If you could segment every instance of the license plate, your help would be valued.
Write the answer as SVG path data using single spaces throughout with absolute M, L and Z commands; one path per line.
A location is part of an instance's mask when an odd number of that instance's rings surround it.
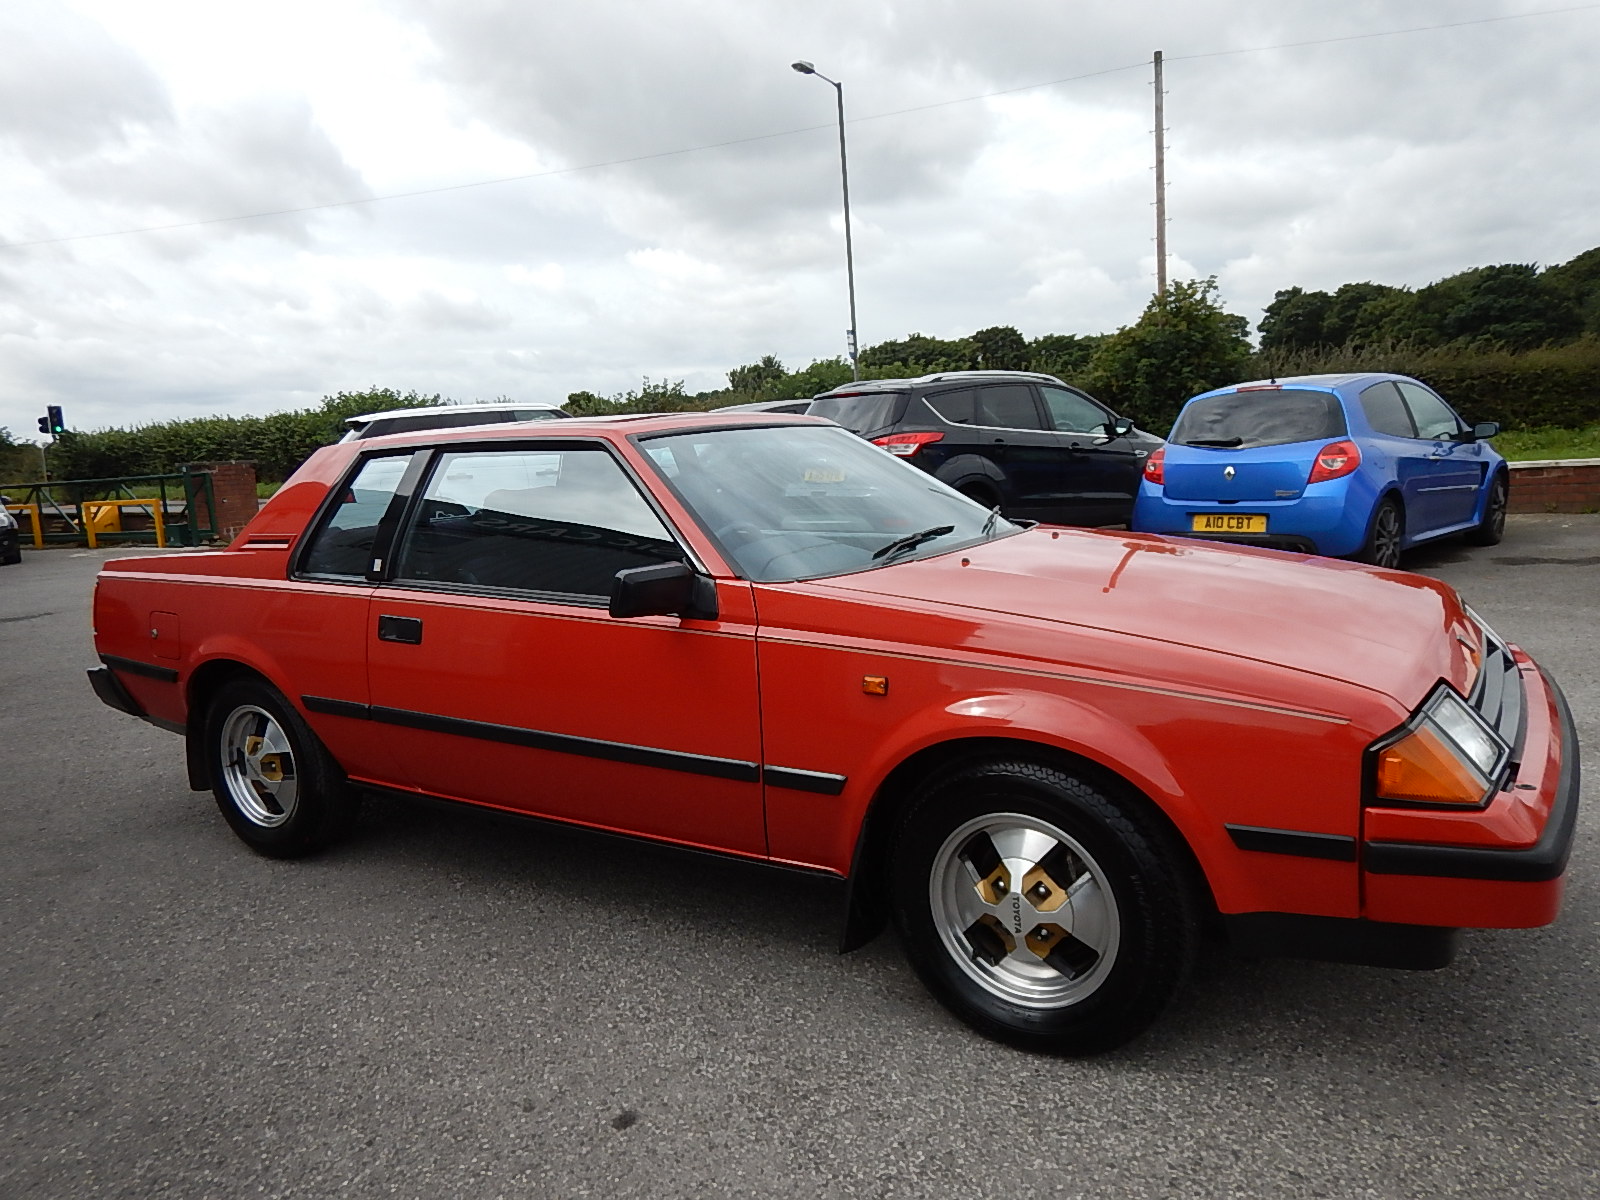
M 1263 514 L 1210 513 L 1192 515 L 1192 533 L 1266 533 L 1268 528 L 1268 517 Z
M 837 469 L 811 468 L 804 472 L 804 483 L 836 483 L 843 482 L 846 478 L 846 472 Z

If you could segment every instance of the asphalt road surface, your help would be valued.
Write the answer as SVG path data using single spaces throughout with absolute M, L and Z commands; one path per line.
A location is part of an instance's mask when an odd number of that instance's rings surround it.
M 1551 929 L 1470 933 L 1453 968 L 1425 974 L 1207 954 L 1193 982 L 1155 1029 L 1125 1050 L 1085 1062 L 1032 1056 L 980 1040 L 927 997 L 887 935 L 852 956 L 836 956 L 836 891 L 825 882 L 573 832 L 399 800 L 370 804 L 353 841 L 318 859 L 285 864 L 252 855 L 228 831 L 209 796 L 186 790 L 179 739 L 102 706 L 87 688 L 90 580 L 106 553 L 52 549 L 0 570 L 0 1197 L 1001 1196 L 1570 1197 L 1600 1192 L 1600 846 L 1600 788 L 1587 783 L 1564 913 Z M 1600 516 L 1512 517 L 1504 544 L 1484 551 L 1451 545 L 1412 556 L 1407 565 L 1451 581 L 1501 634 L 1526 646 L 1564 684 L 1593 761 L 1600 743 Z

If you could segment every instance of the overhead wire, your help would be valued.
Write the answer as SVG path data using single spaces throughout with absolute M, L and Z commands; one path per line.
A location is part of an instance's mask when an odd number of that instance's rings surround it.
M 728 148 L 837 128 L 829 122 L 673 149 L 515 175 L 284 208 L 87 233 L 0 243 L 2 251 L 90 240 L 178 230 L 227 223 L 297 215 L 561 176 Z M 1327 45 L 1564 14 L 1600 9 L 1600 2 L 1404 28 L 1181 55 L 1164 54 L 1164 62 L 1171 63 Z M 1023 93 L 1141 69 L 1150 65 L 1150 59 L 1066 77 L 850 118 L 845 124 L 854 125 Z

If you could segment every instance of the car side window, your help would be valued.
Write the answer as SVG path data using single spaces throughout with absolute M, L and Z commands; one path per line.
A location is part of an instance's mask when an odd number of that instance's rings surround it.
M 379 525 L 389 507 L 414 456 L 413 452 L 366 459 L 347 486 L 339 500 L 328 509 L 299 564 L 300 574 L 365 579 L 372 566 Z
M 1364 390 L 1360 395 L 1360 401 L 1365 415 L 1369 424 L 1375 432 L 1412 439 L 1417 436 L 1408 410 L 1394 382 L 1383 381 Z
M 970 425 L 981 423 L 977 419 L 977 393 L 969 388 L 926 396 L 925 401 L 936 413 L 948 423 Z
M 1046 385 L 1040 388 L 1054 429 L 1062 432 L 1103 434 L 1111 419 L 1110 414 L 1087 397 L 1074 391 Z
M 1452 438 L 1463 429 L 1463 425 L 1453 411 L 1432 391 L 1418 384 L 1402 381 L 1397 384 L 1404 396 L 1416 426 L 1417 436 L 1424 439 L 1439 440 Z
M 1021 429 L 1043 429 L 1043 424 L 1030 387 L 1016 385 L 983 386 L 979 391 L 979 424 L 991 427 Z
M 601 447 L 530 450 L 462 451 L 442 454 L 403 539 L 395 570 L 395 581 L 431 585 L 502 588 L 538 593 L 562 601 L 594 605 L 606 602 L 617 570 L 667 561 L 686 561 L 684 552 L 618 462 Z

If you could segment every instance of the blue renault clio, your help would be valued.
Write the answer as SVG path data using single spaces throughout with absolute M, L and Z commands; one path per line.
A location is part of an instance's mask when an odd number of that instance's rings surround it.
M 1500 431 L 1497 422 L 1465 423 L 1436 392 L 1413 378 L 1385 373 L 1308 376 L 1242 383 L 1195 396 L 1182 409 L 1165 446 L 1148 457 L 1133 512 L 1132 529 L 1295 550 L 1396 567 L 1403 551 L 1425 541 L 1458 533 L 1478 545 L 1493 545 L 1502 538 L 1509 486 L 1505 459 L 1486 441 Z

